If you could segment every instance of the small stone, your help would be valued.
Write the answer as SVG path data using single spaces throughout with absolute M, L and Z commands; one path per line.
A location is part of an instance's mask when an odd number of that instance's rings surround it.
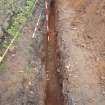
M 49 71 L 46 71 L 46 73 L 49 73 Z
M 48 73 L 46 76 L 46 80 L 50 80 L 49 77 Z
M 29 92 L 32 94 L 34 94 L 34 92 L 32 91 Z
M 77 30 L 77 28 L 75 27 L 70 28 L 73 30 Z
M 30 87 L 32 84 L 30 80 L 28 84 Z
M 60 73 L 60 69 L 57 69 L 57 72 Z
M 17 54 L 12 54 L 12 57 L 15 57 L 16 55 Z
M 70 65 L 71 64 L 65 66 L 68 70 L 70 67 Z
M 105 80 L 105 76 L 101 76 L 101 79 L 104 80 Z
M 97 56 L 96 61 L 100 61 L 100 58 L 98 57 Z
M 66 66 L 67 69 L 69 69 L 69 66 Z
M 21 71 L 17 71 L 20 73 L 24 73 L 24 71 L 22 69 Z

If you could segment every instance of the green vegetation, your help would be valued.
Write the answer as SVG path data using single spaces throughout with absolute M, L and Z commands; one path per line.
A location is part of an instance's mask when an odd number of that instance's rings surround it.
M 7 28 L 7 32 L 14 37 L 14 36 L 18 34 L 19 36 L 19 32 L 21 28 L 27 19 L 27 15 L 28 17 L 34 5 L 35 0 L 25 0 L 25 2 L 23 8 L 19 8 L 18 10 L 12 18 L 10 23 L 8 27 Z
M 5 30 L 8 34 L 11 40 L 5 40 L 1 45 L 3 46 L 0 46 L 1 49 L 6 49 L 10 43 L 12 39 L 19 36 L 20 35 L 20 31 L 25 23 L 27 19 L 27 17 L 31 15 L 32 11 L 34 6 L 35 0 L 24 0 L 24 2 L 23 6 L 17 9 L 13 14 L 13 16 L 11 16 L 11 18 L 9 22 L 9 24 L 5 29 Z M 2 55 L 1 53 L 0 56 Z

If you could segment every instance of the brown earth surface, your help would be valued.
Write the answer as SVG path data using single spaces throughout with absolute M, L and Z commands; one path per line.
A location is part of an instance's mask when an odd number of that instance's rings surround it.
M 57 0 L 58 16 L 57 28 L 58 32 L 58 37 L 59 47 L 62 53 L 61 60 L 63 60 L 64 66 L 62 70 L 62 73 L 64 77 L 63 84 L 63 93 L 66 94 L 67 101 L 67 105 L 104 105 L 105 103 L 105 87 L 104 89 L 105 83 L 104 73 L 105 67 L 104 55 L 105 45 L 105 22 L 104 24 L 105 17 L 104 12 L 105 14 L 105 0 L 92 0 L 94 1 L 88 0 L 62 0 Z

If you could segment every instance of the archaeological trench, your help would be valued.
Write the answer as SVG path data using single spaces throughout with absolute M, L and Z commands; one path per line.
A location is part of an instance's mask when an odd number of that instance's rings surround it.
M 7 39 L 11 40 L 11 36 L 7 27 L 11 26 L 13 20 L 22 13 L 22 17 L 17 19 L 26 20 L 21 29 L 18 37 L 11 47 L 1 63 L 0 64 L 0 105 L 105 105 L 105 0 L 42 0 L 38 0 L 35 6 L 31 12 L 30 10 L 31 15 L 27 15 L 27 11 L 23 11 L 19 12 L 20 8 L 26 9 L 30 8 L 24 8 L 26 2 L 26 6 L 32 6 L 32 3 L 35 3 L 34 0 L 12 0 L 15 2 L 11 2 L 11 0 L 6 1 L 2 0 L 0 2 L 0 60 L 4 49 L 3 45 Z M 33 33 L 37 23 L 38 18 L 41 14 L 39 25 L 35 34 L 35 38 L 32 38 Z M 46 30 L 46 13 L 48 14 L 48 23 L 49 31 Z M 48 11 L 46 12 L 45 1 L 47 1 L 48 5 Z

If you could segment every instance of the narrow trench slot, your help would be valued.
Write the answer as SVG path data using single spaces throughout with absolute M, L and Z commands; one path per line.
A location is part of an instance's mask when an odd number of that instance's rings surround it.
M 50 41 L 49 42 L 46 40 L 47 41 L 46 45 L 47 43 L 46 47 L 47 45 L 46 51 L 47 49 L 46 54 L 46 73 L 48 77 L 47 76 L 46 89 L 46 96 L 45 105 L 64 105 L 64 98 L 62 92 L 62 85 L 60 81 L 59 75 L 57 71 L 57 52 L 56 54 L 57 46 L 57 37 L 55 31 L 56 31 L 55 24 L 56 15 L 55 12 L 56 8 L 55 7 L 55 1 L 53 0 L 52 1 L 50 5 L 49 21 L 49 28 L 51 33 L 50 37 Z

